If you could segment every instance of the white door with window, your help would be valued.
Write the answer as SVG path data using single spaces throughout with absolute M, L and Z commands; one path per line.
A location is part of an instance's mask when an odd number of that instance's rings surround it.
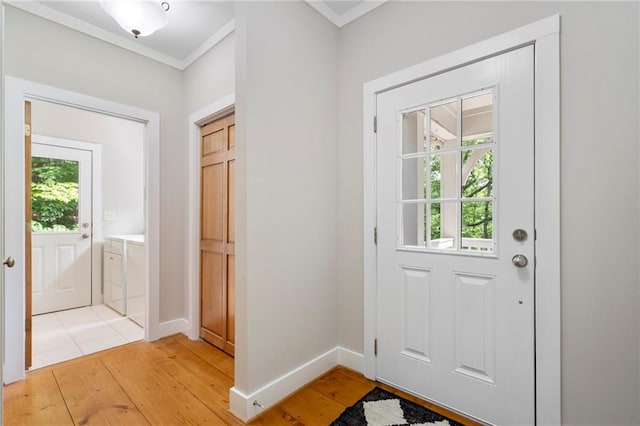
M 34 143 L 32 147 L 32 315 L 91 305 L 92 276 L 91 272 L 92 262 L 91 256 L 92 242 L 92 155 L 91 151 Z
M 379 94 L 377 98 L 377 223 L 378 231 L 377 264 L 378 287 L 377 378 L 482 421 L 493 424 L 514 425 L 533 424 L 535 412 L 534 329 L 534 79 L 533 46 L 528 46 Z

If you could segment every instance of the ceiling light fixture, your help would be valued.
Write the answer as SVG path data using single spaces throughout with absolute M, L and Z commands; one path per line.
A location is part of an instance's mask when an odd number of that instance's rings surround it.
M 167 11 L 170 9 L 169 3 L 165 2 L 142 0 L 100 0 L 101 6 L 106 13 L 113 17 L 118 24 L 125 30 L 130 33 L 136 38 L 140 36 L 147 36 L 152 34 L 156 31 L 165 27 L 168 23 Z

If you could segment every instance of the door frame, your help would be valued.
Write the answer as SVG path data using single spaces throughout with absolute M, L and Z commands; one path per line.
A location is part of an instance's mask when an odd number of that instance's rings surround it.
M 102 296 L 101 285 L 99 285 L 102 281 L 102 255 L 101 250 L 96 249 L 95 244 L 103 242 L 102 223 L 101 215 L 102 209 L 102 145 L 94 143 L 67 139 L 36 134 L 32 134 L 31 139 L 32 144 L 55 146 L 63 148 L 87 151 L 91 152 L 92 156 L 91 164 L 92 168 L 91 176 L 92 180 L 91 186 L 92 196 L 92 201 L 91 205 L 92 211 L 91 252 L 91 277 L 92 281 L 91 286 L 91 304 L 93 305 L 102 303 Z M 24 256 L 28 256 L 27 252 Z
M 496 55 L 527 45 L 534 45 L 535 153 L 535 221 L 536 231 L 535 348 L 536 424 L 561 424 L 561 388 L 560 221 L 560 50 L 559 42 L 560 16 L 555 15 L 536 22 L 371 81 L 363 85 L 363 197 L 364 319 L 364 349 L 363 374 L 374 381 L 377 374 L 374 340 L 377 335 L 377 251 L 373 236 L 376 225 L 376 134 L 374 128 L 377 94 Z
M 4 53 L 4 5 L 0 9 L 0 93 L 4 93 Z M 4 216 L 5 216 L 5 195 L 6 181 L 4 173 L 0 173 L 0 231 L 2 235 L 6 235 Z M 0 400 L 4 401 L 4 392 L 2 384 L 4 381 L 4 360 L 5 336 L 4 327 L 0 327 L 0 360 L 2 360 L 0 368 Z M 0 99 L 0 165 L 4 165 L 5 152 L 4 131 L 4 114 L 5 106 L 4 99 Z M 4 319 L 4 309 L 5 291 L 4 287 L 5 281 L 4 277 L 6 266 L 3 264 L 0 271 L 0 318 Z M 0 242 L 0 257 L 3 262 L 9 255 L 9 253 L 6 249 L 5 237 Z M 0 404 L 0 419 L 3 419 L 3 404 Z
M 5 170 L 5 175 L 17 175 L 24 176 L 24 143 L 6 143 L 6 141 L 23 140 L 24 124 L 24 100 L 37 100 L 50 102 L 144 123 L 146 127 L 145 142 L 145 224 L 145 246 L 147 258 L 147 274 L 146 287 L 147 295 L 145 341 L 153 341 L 159 339 L 159 250 L 160 216 L 159 165 L 160 117 L 159 113 L 125 105 L 94 97 L 12 77 L 6 75 L 4 97 L 4 142 L 5 158 L 21 158 L 20 162 L 9 164 L 11 170 Z M 10 383 L 23 379 L 25 375 L 24 315 L 25 297 L 24 266 L 25 238 L 22 226 L 7 230 L 5 237 L 5 249 L 16 258 L 16 266 L 12 272 L 12 279 L 7 281 L 21 285 L 5 287 L 5 297 L 3 303 L 6 319 L 4 329 L 6 342 L 12 342 L 10 346 L 5 346 L 4 359 L 4 383 Z M 24 220 L 24 178 L 5 195 L 5 205 L 19 206 L 16 211 Z
M 200 331 L 200 197 L 200 137 L 200 130 L 202 126 L 225 116 L 235 111 L 235 93 L 231 93 L 189 115 L 189 176 L 188 189 L 187 244 L 186 250 L 187 256 L 186 280 L 188 284 L 187 302 L 188 308 L 187 316 L 188 322 L 185 332 L 191 340 L 198 340 Z

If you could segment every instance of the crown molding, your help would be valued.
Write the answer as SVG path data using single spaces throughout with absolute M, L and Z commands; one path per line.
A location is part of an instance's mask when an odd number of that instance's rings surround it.
M 232 19 L 202 44 L 192 51 L 186 59 L 182 60 L 142 45 L 132 40 L 105 30 L 99 27 L 63 13 L 42 4 L 30 1 L 5 0 L 4 3 L 40 17 L 125 49 L 180 70 L 185 69 L 228 35 L 235 30 L 235 20 Z
M 231 19 L 230 21 L 221 28 L 208 39 L 193 51 L 182 63 L 182 68 L 179 69 L 183 70 L 189 66 L 208 51 L 220 42 L 235 30 L 235 19 Z
M 357 19 L 378 7 L 387 2 L 389 0 L 367 0 L 355 7 L 340 15 L 326 5 L 325 1 L 313 0 L 305 0 L 305 2 L 321 14 L 339 28 L 340 28 Z

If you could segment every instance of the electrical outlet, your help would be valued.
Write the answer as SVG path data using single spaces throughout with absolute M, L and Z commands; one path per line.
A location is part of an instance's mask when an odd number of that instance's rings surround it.
M 117 220 L 117 213 L 114 211 L 104 211 L 104 220 L 107 221 L 113 221 Z

